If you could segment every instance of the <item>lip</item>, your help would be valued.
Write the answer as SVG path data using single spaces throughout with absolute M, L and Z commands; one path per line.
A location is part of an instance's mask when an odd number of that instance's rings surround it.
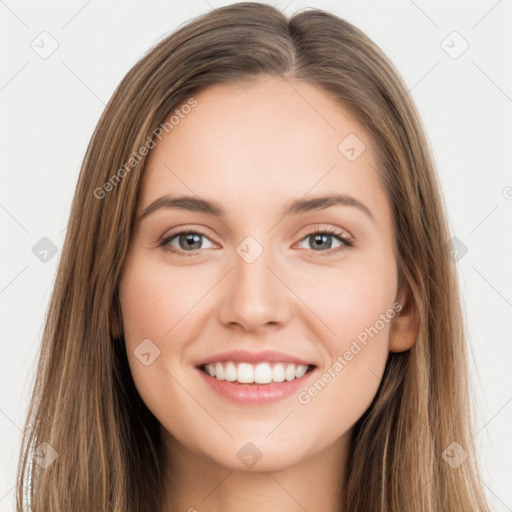
M 280 400 L 298 393 L 301 388 L 305 386 L 313 374 L 316 374 L 316 368 L 306 373 L 303 377 L 289 381 L 285 381 L 280 383 L 258 384 L 241 384 L 234 382 L 222 381 L 208 375 L 199 369 L 197 370 L 205 381 L 213 391 L 235 403 L 249 405 L 262 405 Z
M 275 362 L 292 363 L 300 365 L 311 365 L 318 366 L 314 362 L 305 360 L 296 356 L 274 351 L 266 351 L 254 352 L 243 350 L 236 350 L 238 351 L 233 351 L 218 353 L 196 362 L 194 366 L 198 367 L 212 363 L 225 361 L 244 362 L 255 364 L 263 362 Z

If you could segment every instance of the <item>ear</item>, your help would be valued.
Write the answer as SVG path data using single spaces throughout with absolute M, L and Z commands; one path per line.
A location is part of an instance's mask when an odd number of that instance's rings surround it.
M 389 346 L 390 352 L 402 352 L 411 348 L 415 343 L 418 333 L 419 328 L 418 323 L 418 315 L 417 306 L 407 285 L 401 287 L 400 293 L 396 299 L 401 308 L 393 319 L 391 324 Z

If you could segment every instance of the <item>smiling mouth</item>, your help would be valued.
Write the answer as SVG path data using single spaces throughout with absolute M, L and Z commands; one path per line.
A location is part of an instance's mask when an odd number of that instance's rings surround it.
M 317 367 L 314 365 L 298 364 L 287 362 L 263 362 L 256 364 L 234 361 L 224 361 L 201 365 L 198 368 L 211 377 L 220 381 L 226 381 L 241 384 L 270 384 L 275 383 L 288 382 L 299 379 Z

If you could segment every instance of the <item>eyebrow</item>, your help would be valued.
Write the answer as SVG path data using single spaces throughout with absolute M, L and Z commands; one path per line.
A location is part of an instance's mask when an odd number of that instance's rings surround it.
M 344 206 L 355 207 L 365 214 L 372 222 L 375 222 L 375 217 L 366 205 L 354 197 L 344 194 L 333 194 L 329 195 L 315 197 L 308 199 L 298 199 L 292 200 L 286 204 L 281 213 L 283 217 L 289 214 L 299 214 L 312 211 L 319 211 L 334 206 Z M 197 197 L 191 196 L 178 196 L 174 197 L 166 195 L 157 199 L 147 206 L 139 218 L 139 222 L 157 210 L 164 208 L 184 210 L 212 215 L 221 218 L 225 218 L 225 213 L 222 208 L 218 203 Z

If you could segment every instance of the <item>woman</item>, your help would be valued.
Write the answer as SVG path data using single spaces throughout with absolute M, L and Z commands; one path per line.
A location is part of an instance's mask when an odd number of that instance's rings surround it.
M 65 510 L 117 511 L 218 510 L 436 511 L 489 510 L 479 480 L 470 426 L 465 342 L 455 269 L 447 243 L 450 237 L 436 173 L 418 114 L 397 71 L 376 45 L 353 25 L 324 11 L 308 10 L 287 19 L 278 9 L 260 4 L 241 3 L 214 10 L 189 23 L 150 50 L 123 79 L 101 117 L 84 159 L 50 307 L 20 462 L 17 501 L 20 512 L 28 502 L 34 512 Z

